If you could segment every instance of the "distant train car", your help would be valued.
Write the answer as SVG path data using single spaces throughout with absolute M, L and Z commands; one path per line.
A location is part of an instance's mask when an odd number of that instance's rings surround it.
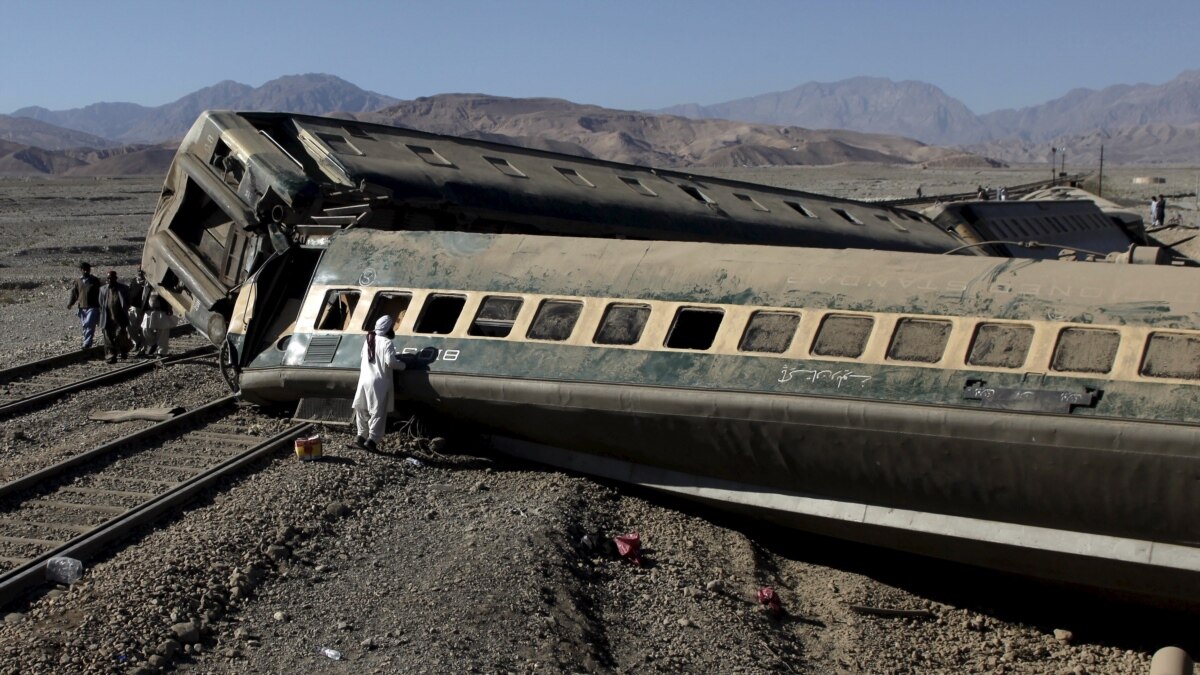
M 317 245 L 342 228 L 402 229 L 555 234 L 593 237 L 723 242 L 937 252 L 951 250 L 964 242 L 920 216 L 893 208 L 808 193 L 390 127 L 291 114 L 208 112 L 201 115 L 182 143 L 170 169 L 147 238 L 143 262 L 149 279 L 182 314 L 214 343 L 221 344 L 239 287 L 253 275 L 310 274 L 313 260 L 298 252 L 301 246 Z M 286 302 L 271 294 L 276 285 L 258 284 L 264 303 Z
M 749 510 L 816 532 L 1014 571 L 1196 603 L 1200 600 L 1200 545 L 1195 524 L 1200 498 L 1200 272 L 1187 268 L 682 242 L 641 242 L 526 235 L 351 229 L 329 237 L 311 277 L 287 278 L 286 302 L 263 312 L 254 278 L 239 296 L 230 331 L 246 399 L 345 409 L 357 378 L 364 331 L 384 312 L 397 318 L 395 344 L 411 366 L 397 377 L 397 397 L 479 427 L 501 450 L 534 460 Z
M 966 241 L 993 256 L 1054 259 L 1068 250 L 1104 256 L 1123 252 L 1145 243 L 1144 235 L 1137 226 L 1131 226 L 1105 212 L 1093 201 L 1079 198 L 1068 200 L 1059 198 L 1040 200 L 970 201 L 938 204 L 923 210 L 922 214 L 944 228 L 955 232 Z

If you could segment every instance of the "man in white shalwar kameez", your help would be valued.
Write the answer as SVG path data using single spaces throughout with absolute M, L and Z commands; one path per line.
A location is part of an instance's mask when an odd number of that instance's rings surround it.
M 355 412 L 357 432 L 355 445 L 370 451 L 375 451 L 384 434 L 388 414 L 394 408 L 393 383 L 393 369 L 402 370 L 406 367 L 398 358 L 391 338 L 392 316 L 383 316 L 376 322 L 374 330 L 366 334 L 362 350 L 359 380 L 352 406 Z

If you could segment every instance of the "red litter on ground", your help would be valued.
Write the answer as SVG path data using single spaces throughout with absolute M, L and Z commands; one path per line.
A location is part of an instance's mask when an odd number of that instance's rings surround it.
M 763 587 L 757 591 L 757 597 L 759 604 L 767 608 L 773 614 L 778 614 L 782 613 L 782 606 L 779 597 L 772 587 Z
M 639 532 L 631 532 L 631 533 L 614 537 L 613 540 L 617 548 L 618 554 L 622 557 L 627 559 L 635 565 L 640 567 L 642 563 L 640 552 L 641 545 Z

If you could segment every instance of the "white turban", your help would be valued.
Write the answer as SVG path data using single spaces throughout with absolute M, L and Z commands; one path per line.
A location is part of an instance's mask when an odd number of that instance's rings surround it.
M 394 320 L 391 316 L 386 315 L 379 318 L 375 324 L 374 331 L 377 334 L 383 336 L 392 328 Z

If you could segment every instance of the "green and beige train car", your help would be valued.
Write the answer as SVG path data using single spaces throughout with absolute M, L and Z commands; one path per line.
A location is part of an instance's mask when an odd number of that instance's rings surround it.
M 242 396 L 262 403 L 345 401 L 357 379 L 364 330 L 385 312 L 397 318 L 395 344 L 410 366 L 396 377 L 397 398 L 473 424 L 503 451 L 556 466 L 652 487 L 761 514 L 811 531 L 1002 569 L 1196 603 L 1200 598 L 1200 404 L 1200 272 L 1189 268 L 685 242 L 654 242 L 508 234 L 350 230 L 333 235 L 318 252 L 315 274 L 292 282 L 286 311 L 256 303 L 256 281 L 249 281 L 233 311 L 229 338 L 240 356 Z

